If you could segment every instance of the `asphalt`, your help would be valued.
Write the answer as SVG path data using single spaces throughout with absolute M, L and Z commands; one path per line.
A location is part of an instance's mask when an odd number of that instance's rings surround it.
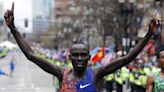
M 36 65 L 33 63 L 27 60 L 25 56 L 22 53 L 18 52 L 10 53 L 4 58 L 0 59 L 0 69 L 4 70 L 7 74 L 11 74 L 10 73 L 9 63 L 13 54 L 15 58 L 15 70 L 13 74 L 13 77 L 0 75 L 0 92 L 56 92 L 55 89 L 55 87 L 53 85 L 52 75 L 49 74 L 45 72 Z

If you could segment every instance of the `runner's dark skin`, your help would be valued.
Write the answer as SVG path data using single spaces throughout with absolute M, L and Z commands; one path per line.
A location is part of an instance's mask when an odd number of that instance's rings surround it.
M 15 26 L 14 21 L 14 3 L 12 4 L 12 8 L 11 10 L 7 10 L 4 16 L 7 26 L 10 28 L 11 32 L 12 33 L 20 48 L 24 54 L 27 58 L 27 59 L 31 61 L 37 65 L 45 71 L 57 77 L 61 85 L 63 78 L 64 70 L 65 69 L 61 66 L 54 65 L 43 59 L 35 55 L 33 51 L 27 43 L 22 37 Z M 113 62 L 107 65 L 96 68 L 93 69 L 94 73 L 94 82 L 96 87 L 97 92 L 100 92 L 101 90 L 102 83 L 101 83 L 104 77 L 105 76 L 113 72 L 130 63 L 140 52 L 143 48 L 154 33 L 156 32 L 159 25 L 157 25 L 153 19 L 150 23 L 148 32 L 144 38 L 125 56 L 117 58 L 118 59 L 113 60 Z M 71 48 L 70 55 L 70 60 L 72 61 L 74 74 L 75 78 L 79 79 L 77 80 L 82 80 L 85 75 L 86 70 L 88 62 L 90 58 L 88 46 L 82 43 L 77 43 L 79 44 L 73 44 Z

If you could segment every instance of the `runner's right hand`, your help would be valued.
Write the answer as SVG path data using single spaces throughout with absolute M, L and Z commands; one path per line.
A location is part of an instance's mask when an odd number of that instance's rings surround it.
M 6 11 L 4 16 L 6 24 L 10 29 L 15 28 L 14 21 L 14 3 L 13 1 L 11 10 L 8 10 Z

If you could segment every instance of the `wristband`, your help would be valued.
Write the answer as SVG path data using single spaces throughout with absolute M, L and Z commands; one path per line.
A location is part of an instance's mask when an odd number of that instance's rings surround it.
M 13 33 L 17 31 L 17 30 L 16 26 L 15 28 L 11 28 L 11 33 Z

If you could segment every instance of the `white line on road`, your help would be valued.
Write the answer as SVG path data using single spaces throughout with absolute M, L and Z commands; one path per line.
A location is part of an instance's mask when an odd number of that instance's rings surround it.
M 27 74 L 28 79 L 31 83 L 31 88 L 34 88 L 34 85 L 32 81 L 31 74 L 30 72 L 29 74 L 29 70 L 30 70 L 28 66 L 26 61 L 28 60 L 24 61 L 26 62 L 26 67 L 25 67 Z
M 6 88 L 0 88 L 1 92 L 2 91 L 6 90 Z
M 40 90 L 42 89 L 40 88 L 35 88 L 36 92 L 44 92 Z

